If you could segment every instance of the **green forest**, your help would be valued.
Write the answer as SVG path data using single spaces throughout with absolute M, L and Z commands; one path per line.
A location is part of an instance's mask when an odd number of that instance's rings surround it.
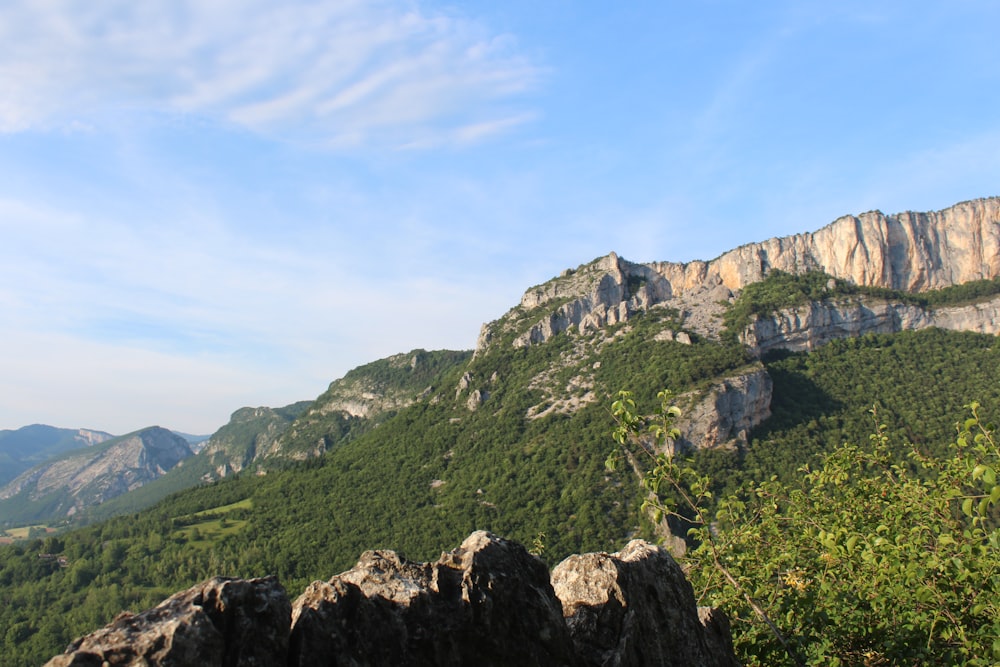
M 714 380 L 759 364 L 732 336 L 716 340 L 691 335 L 691 345 L 653 337 L 665 327 L 678 328 L 677 312 L 655 309 L 590 336 L 562 332 L 543 344 L 517 348 L 496 344 L 471 359 L 466 352 L 429 369 L 415 386 L 433 385 L 420 401 L 380 418 L 377 428 L 315 420 L 285 433 L 293 449 L 328 438 L 325 455 L 269 470 L 266 475 L 237 475 L 170 496 L 149 509 L 100 521 L 77 529 L 0 548 L 0 664 L 38 664 L 62 650 L 70 640 L 106 624 L 122 610 L 139 611 L 208 577 L 277 575 L 292 597 L 313 580 L 326 579 L 352 566 L 363 550 L 388 547 L 416 560 L 432 560 L 480 528 L 538 547 L 550 567 L 571 553 L 619 549 L 635 533 L 655 538 L 639 510 L 643 496 L 632 471 L 609 471 L 605 466 L 614 423 L 608 407 L 619 388 L 633 389 L 641 413 L 654 413 L 656 391 L 666 386 L 679 392 L 708 387 Z M 844 443 L 865 444 L 873 429 L 869 410 L 877 403 L 891 455 L 904 461 L 912 449 L 931 458 L 947 457 L 970 400 L 980 401 L 984 415 L 998 415 L 1000 350 L 993 336 L 932 330 L 837 341 L 808 354 L 781 354 L 761 361 L 774 380 L 773 416 L 753 432 L 745 449 L 695 452 L 692 465 L 709 479 L 714 498 L 769 480 L 791 485 L 802 478 L 804 465 L 818 466 Z M 585 378 L 597 399 L 575 409 L 527 418 L 567 396 L 584 394 L 578 379 Z M 489 398 L 470 409 L 467 392 L 455 391 L 464 375 Z M 805 276 L 798 292 L 829 280 Z M 401 367 L 379 367 L 390 383 Z M 747 289 L 733 308 L 744 308 Z M 294 416 L 309 416 L 298 404 Z

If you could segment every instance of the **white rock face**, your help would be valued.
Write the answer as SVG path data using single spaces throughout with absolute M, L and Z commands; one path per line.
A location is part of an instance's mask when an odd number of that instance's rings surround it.
M 748 432 L 771 416 L 770 407 L 773 390 L 773 380 L 763 368 L 754 371 L 724 379 L 713 386 L 706 395 L 685 411 L 677 424 L 683 436 L 677 444 L 686 449 L 696 448 L 737 447 L 747 445 Z
M 951 306 L 926 310 L 917 306 L 891 303 L 879 300 L 858 298 L 824 302 L 814 302 L 795 308 L 785 309 L 772 316 L 756 319 L 741 335 L 741 340 L 759 355 L 778 348 L 794 351 L 812 350 L 832 340 L 863 335 L 869 333 L 894 333 L 906 330 L 917 330 L 929 327 L 993 334 L 1000 334 L 1000 296 L 988 301 L 964 306 Z
M 815 232 L 768 240 L 739 247 L 709 262 L 651 264 L 676 292 L 683 292 L 717 277 L 732 291 L 763 279 L 769 270 L 780 269 L 793 274 L 816 269 L 857 284 L 912 291 L 924 291 L 1000 275 L 1000 197 L 964 202 L 938 212 L 920 213 L 907 212 L 889 216 L 877 211 L 841 218 Z
M 515 331 L 513 346 L 520 347 L 540 343 L 565 330 L 583 332 L 627 321 L 634 314 L 662 304 L 680 309 L 692 330 L 705 334 L 719 327 L 713 319 L 721 312 L 719 304 L 747 285 L 762 280 L 773 268 L 796 274 L 814 269 L 857 284 L 917 292 L 1000 276 L 1000 197 L 964 202 L 938 212 L 886 215 L 877 211 L 841 218 L 817 231 L 741 246 L 707 262 L 635 264 L 611 254 L 525 292 L 520 305 L 500 320 L 484 325 L 477 346 L 478 355 L 506 331 Z M 969 315 L 958 312 L 955 322 Z

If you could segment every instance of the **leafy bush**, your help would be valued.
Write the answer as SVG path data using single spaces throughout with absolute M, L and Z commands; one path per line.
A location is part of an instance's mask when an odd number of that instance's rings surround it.
M 693 524 L 688 536 L 698 545 L 685 555 L 690 576 L 702 602 L 722 608 L 732 617 L 736 647 L 746 664 L 887 665 L 892 664 L 993 665 L 1000 661 L 1000 536 L 998 520 L 1000 453 L 994 426 L 983 421 L 978 403 L 968 405 L 971 416 L 962 424 L 946 458 L 930 457 L 911 447 L 907 462 L 898 463 L 874 409 L 875 429 L 868 446 L 842 445 L 815 468 L 803 467 L 799 481 L 787 484 L 773 478 L 713 503 L 710 480 L 679 459 L 656 453 L 677 433 L 673 424 L 678 414 L 666 392 L 660 393 L 660 406 L 651 422 L 637 415 L 631 393 L 621 392 L 611 409 L 619 424 L 614 433 L 626 456 L 651 459 L 643 484 L 650 494 L 645 507 L 659 513 L 682 515 Z

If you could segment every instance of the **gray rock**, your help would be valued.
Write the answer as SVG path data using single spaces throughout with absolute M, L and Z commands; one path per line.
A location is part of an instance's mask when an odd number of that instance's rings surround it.
M 595 553 L 568 557 L 552 571 L 553 587 L 560 600 L 578 652 L 586 665 L 594 667 L 627 667 L 649 665 L 685 667 L 696 665 L 707 667 L 733 667 L 737 665 L 728 631 L 728 622 L 719 611 L 706 612 L 704 617 L 710 621 L 708 628 L 702 623 L 692 590 L 681 569 L 666 550 L 640 540 L 633 540 L 622 551 L 613 554 Z
M 124 614 L 103 629 L 76 641 L 65 652 L 46 663 L 46 667 L 62 667 L 92 665 L 144 665 L 152 667 L 202 667 L 209 665 L 232 667 L 258 667 L 286 665 L 288 646 L 290 605 L 284 590 L 274 577 L 245 580 L 218 577 L 170 597 L 155 608 L 136 615 Z
M 720 379 L 701 395 L 686 395 L 679 397 L 678 402 L 696 398 L 694 403 L 685 408 L 678 425 L 683 435 L 677 443 L 681 449 L 732 448 L 746 445 L 749 432 L 771 416 L 770 407 L 774 383 L 765 369 L 760 369 Z
M 388 665 L 428 666 L 435 665 L 577 665 L 577 659 L 545 566 L 520 545 L 484 532 L 475 532 L 456 550 L 443 554 L 436 563 L 412 563 L 389 551 L 366 552 L 354 568 L 326 582 L 314 582 L 294 604 L 290 666 Z
M 433 563 L 413 563 L 390 551 L 366 551 L 355 567 L 325 582 L 313 582 L 292 606 L 275 578 L 244 580 L 216 578 L 177 594 L 155 608 L 136 615 L 124 614 L 108 626 L 73 643 L 65 653 L 50 660 L 46 667 L 143 665 L 149 667 L 221 666 L 369 667 L 553 666 L 558 667 L 675 665 L 736 666 L 727 619 L 717 611 L 696 609 L 691 587 L 672 558 L 662 549 L 636 539 L 618 554 L 590 554 L 568 558 L 550 576 L 544 564 L 518 544 L 480 531 Z
M 1000 297 L 967 305 L 925 309 L 916 305 L 893 303 L 877 298 L 853 297 L 809 303 L 798 307 L 784 309 L 772 315 L 755 318 L 739 338 L 759 355 L 775 349 L 798 351 L 813 350 L 835 339 L 859 336 L 870 333 L 895 333 L 906 330 L 918 330 L 930 327 L 991 334 L 1000 334 Z

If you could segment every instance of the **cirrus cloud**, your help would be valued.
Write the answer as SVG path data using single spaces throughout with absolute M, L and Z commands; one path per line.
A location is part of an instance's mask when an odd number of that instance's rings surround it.
M 73 0 L 12 0 L 0 10 L 0 133 L 99 125 L 107 115 L 128 111 L 193 114 L 267 134 L 334 147 L 381 145 L 420 146 L 470 142 L 525 122 L 533 116 L 511 100 L 535 87 L 543 71 L 520 53 L 512 37 L 491 32 L 486 26 L 462 16 L 422 10 L 418 4 L 399 0 L 325 2 L 258 0 L 169 0 L 81 2 Z

